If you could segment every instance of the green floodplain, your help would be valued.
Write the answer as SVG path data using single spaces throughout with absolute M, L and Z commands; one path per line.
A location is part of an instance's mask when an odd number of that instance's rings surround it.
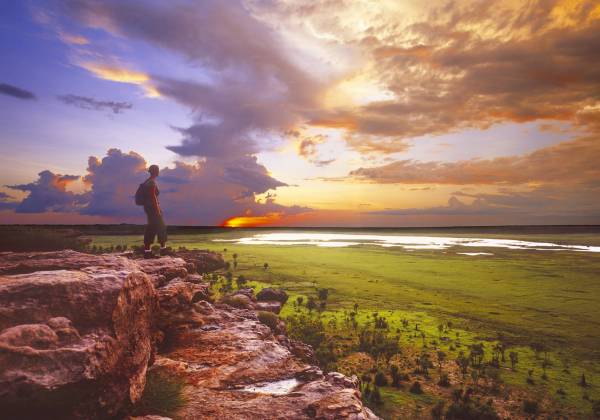
M 298 328 L 300 316 L 315 318 L 324 328 L 331 355 L 320 358 L 328 368 L 359 376 L 367 382 L 374 382 L 367 394 L 378 388 L 376 401 L 367 401 L 376 412 L 386 418 L 430 418 L 442 400 L 446 406 L 460 399 L 454 390 L 471 388 L 479 404 L 492 403 L 500 417 L 526 417 L 539 412 L 551 417 L 592 418 L 600 400 L 600 252 L 549 251 L 497 248 L 409 249 L 371 245 L 340 247 L 322 247 L 311 245 L 254 245 L 220 242 L 269 232 L 269 230 L 223 229 L 171 235 L 169 243 L 173 248 L 206 249 L 220 252 L 231 265 L 229 277 L 235 279 L 241 276 L 257 289 L 270 285 L 284 288 L 291 296 L 281 314 L 291 328 Z M 587 233 L 580 229 L 573 232 L 467 231 L 412 231 L 409 235 L 492 238 L 593 246 L 600 246 L 600 232 Z M 378 326 L 398 341 L 397 355 L 378 358 L 360 350 L 361 330 Z M 104 248 L 139 245 L 140 235 L 92 235 L 93 245 Z M 471 360 L 471 367 L 463 371 L 458 360 L 473 356 L 473 348 L 480 343 L 484 362 Z M 423 392 L 414 392 L 413 382 L 421 382 Z M 494 255 L 460 255 L 467 251 L 471 253 L 490 253 Z M 444 374 L 450 383 L 438 386 Z M 402 236 L 403 230 L 383 232 Z M 327 289 L 326 297 L 319 294 L 320 289 Z M 319 303 L 308 308 L 308 300 Z M 291 333 L 301 339 L 302 332 Z M 217 286 L 226 280 L 220 277 Z

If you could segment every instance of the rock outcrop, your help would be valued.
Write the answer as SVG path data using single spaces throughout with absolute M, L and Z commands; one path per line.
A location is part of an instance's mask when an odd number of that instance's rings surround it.
M 18 265 L 19 269 L 30 271 L 36 265 L 50 270 L 0 277 L 0 406 L 8 418 L 65 417 L 97 417 L 115 415 L 129 402 L 138 401 L 144 389 L 146 370 L 152 354 L 153 329 L 156 303 L 155 290 L 148 276 L 135 268 L 125 258 L 105 256 L 93 262 L 107 265 L 85 266 L 91 261 L 87 255 L 72 253 L 57 256 L 50 253 L 46 261 L 38 254 Z M 64 264 L 70 270 L 60 270 L 58 264 Z
M 184 403 L 175 416 L 183 419 L 313 418 L 332 419 L 343 418 L 366 419 L 376 418 L 361 402 L 356 379 L 334 373 L 324 374 L 314 366 L 314 355 L 310 347 L 283 336 L 284 324 L 273 314 L 259 311 L 279 312 L 284 295 L 276 290 L 264 292 L 257 300 L 250 288 L 231 296 L 244 303 L 237 306 L 212 302 L 209 287 L 198 274 L 224 267 L 218 254 L 199 251 L 185 251 L 184 258 L 168 257 L 152 260 L 132 260 L 130 255 L 92 255 L 64 251 L 48 253 L 0 253 L 0 409 L 10 418 L 94 418 L 123 417 L 142 395 L 148 369 L 170 375 L 183 384 Z M 260 317 L 278 321 L 269 328 Z M 159 412 L 137 413 L 151 419 Z

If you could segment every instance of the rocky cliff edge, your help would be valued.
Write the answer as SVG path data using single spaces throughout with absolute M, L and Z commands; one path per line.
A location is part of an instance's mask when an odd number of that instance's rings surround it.
M 284 323 L 268 326 L 259 321 L 256 310 L 279 312 L 282 303 L 281 292 L 269 290 L 255 297 L 252 290 L 246 289 L 222 303 L 212 302 L 209 287 L 200 274 L 223 268 L 225 263 L 218 254 L 201 251 L 185 251 L 180 256 L 146 260 L 131 259 L 131 255 L 92 255 L 69 251 L 39 253 L 0 253 L 0 409 L 7 418 L 126 418 L 144 393 L 148 372 L 160 372 L 182 383 L 182 403 L 173 417 L 184 419 L 295 419 L 308 418 L 331 419 L 377 419 L 361 402 L 357 379 L 337 373 L 325 374 L 312 364 L 313 356 L 310 347 L 286 338 Z

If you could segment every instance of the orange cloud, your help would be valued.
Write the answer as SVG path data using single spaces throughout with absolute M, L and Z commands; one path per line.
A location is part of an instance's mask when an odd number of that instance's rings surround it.
M 149 97 L 156 98 L 161 96 L 160 92 L 152 85 L 150 76 L 144 73 L 123 67 L 91 62 L 82 62 L 79 65 L 93 74 L 97 77 L 102 79 L 120 83 L 126 83 L 141 86 L 145 92 L 146 96 Z
M 68 33 L 61 30 L 58 31 L 58 36 L 60 40 L 67 44 L 77 45 L 81 46 L 82 45 L 87 45 L 91 42 L 85 37 L 80 35 Z
M 333 118 L 329 119 L 314 119 L 308 122 L 308 124 L 313 126 L 327 128 L 334 128 L 351 130 L 355 130 L 357 127 L 356 121 L 350 118 Z

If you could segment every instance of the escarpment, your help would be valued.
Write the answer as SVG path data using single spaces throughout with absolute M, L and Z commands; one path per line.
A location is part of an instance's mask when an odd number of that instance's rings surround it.
M 182 386 L 182 403 L 173 417 L 185 419 L 338 418 L 368 419 L 377 418 L 361 402 L 357 379 L 334 373 L 325 374 L 312 364 L 314 356 L 310 347 L 286 338 L 284 322 L 266 312 L 278 313 L 286 298 L 280 290 L 267 290 L 255 297 L 252 289 L 243 289 L 217 303 L 212 302 L 209 287 L 200 274 L 223 268 L 225 264 L 219 255 L 202 251 L 186 251 L 179 256 L 140 261 L 116 254 L 91 255 L 68 251 L 42 253 L 0 253 L 0 407 L 3 414 L 13 419 L 58 418 L 127 418 L 142 396 L 148 375 L 158 373 L 177 380 Z M 145 411 L 146 416 L 161 414 Z

